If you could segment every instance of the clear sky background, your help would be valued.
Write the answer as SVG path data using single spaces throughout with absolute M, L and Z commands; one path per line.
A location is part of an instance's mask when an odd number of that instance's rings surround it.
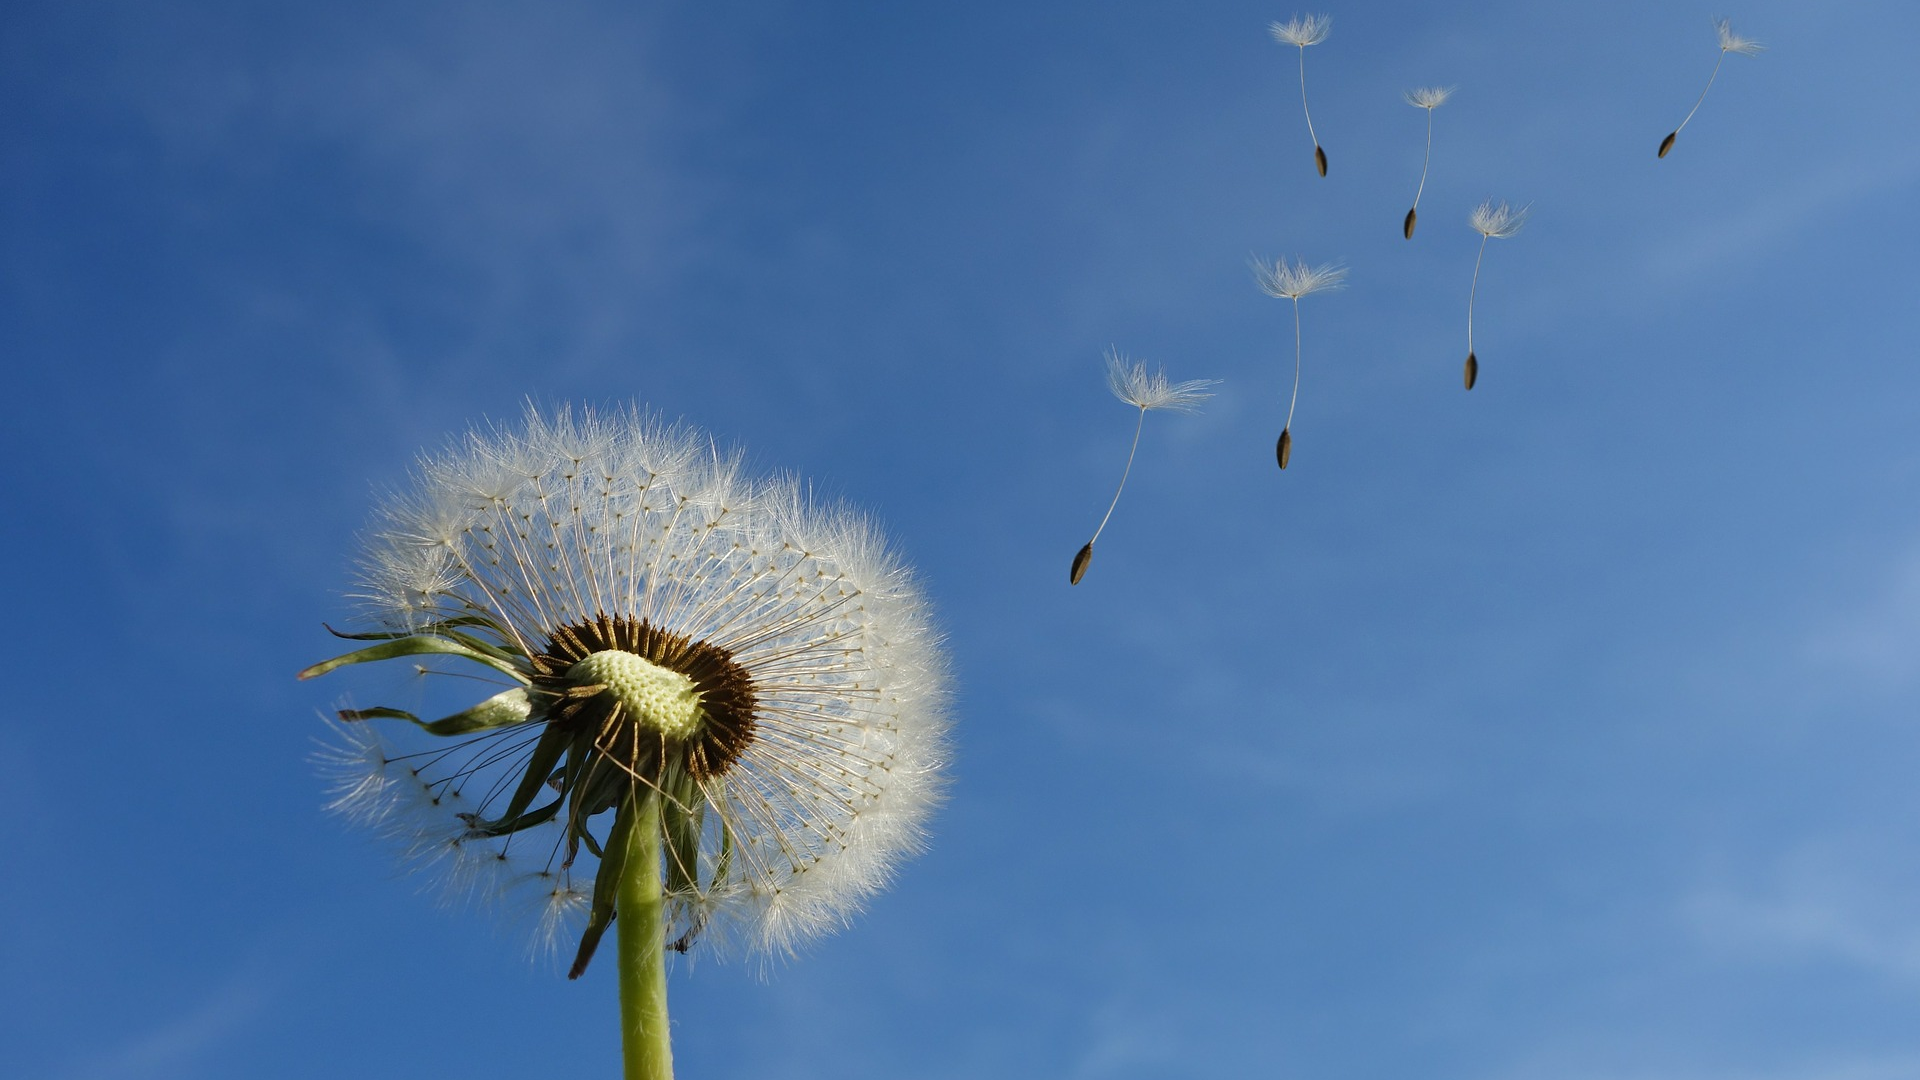
M 1314 175 L 1291 51 L 1265 32 L 1296 9 L 1249 3 L 8 4 L 0 5 L 0 495 L 9 704 L 0 714 L 0 1056 L 12 1076 L 65 1080 L 612 1075 L 618 1056 L 612 964 L 575 983 L 527 960 L 513 919 L 439 909 L 377 842 L 328 816 L 308 757 L 341 685 L 294 683 L 297 668 L 340 650 L 319 624 L 345 618 L 355 532 L 420 449 L 537 402 L 645 402 L 872 511 L 924 578 L 959 677 L 956 782 L 933 846 L 855 926 L 772 971 L 704 962 L 671 975 L 684 1077 L 1382 1078 L 1436 1080 L 1888 1080 L 1920 1076 L 1920 367 L 1920 148 L 1913 3 L 1345 3 L 1306 62 L 1329 178 Z M 1134 417 L 1101 382 L 1108 345 L 1223 386 L 1201 415 L 1150 415 L 1131 484 L 1081 586 L 1065 577 L 1117 481 Z M 1304 300 L 1306 361 L 1291 468 L 1272 465 L 1291 359 L 1289 311 L 1254 288 L 1252 254 L 1344 262 L 1351 287 Z M 1476 202 L 1532 203 L 1527 230 L 1488 249 L 1477 311 L 1478 389 L 1459 388 Z M 1670 157 L 1654 157 L 1712 69 L 1716 13 L 1771 48 L 1733 58 Z M 1414 241 L 1399 236 L 1419 170 L 1423 116 L 1400 92 L 1458 83 L 1436 120 L 1433 164 Z

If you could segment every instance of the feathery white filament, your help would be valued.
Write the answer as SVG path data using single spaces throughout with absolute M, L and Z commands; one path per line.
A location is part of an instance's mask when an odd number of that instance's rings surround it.
M 1149 371 L 1143 361 L 1129 364 L 1126 356 L 1110 348 L 1106 355 L 1108 385 L 1115 397 L 1127 404 L 1146 410 L 1164 409 L 1174 411 L 1191 412 L 1212 395 L 1208 388 L 1217 384 L 1219 380 L 1192 380 L 1171 384 L 1163 370 Z

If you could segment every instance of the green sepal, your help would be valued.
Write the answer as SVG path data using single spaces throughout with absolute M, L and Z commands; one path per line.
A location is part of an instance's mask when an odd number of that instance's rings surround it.
M 716 814 L 721 835 L 721 847 L 708 888 L 714 888 L 726 881 L 730 872 L 734 846 L 733 836 L 724 814 Z M 715 787 L 711 796 L 717 808 L 723 795 L 722 787 L 724 780 L 716 777 L 712 782 Z
M 637 797 L 655 797 L 649 792 L 621 802 L 607 840 L 597 872 L 587 926 L 584 930 L 568 977 L 573 980 L 585 971 L 602 937 L 614 918 L 616 896 L 626 857 L 628 835 L 634 824 Z
M 582 755 L 588 763 L 574 787 L 573 793 L 577 816 L 583 821 L 613 808 L 621 803 L 636 781 L 626 768 L 614 764 L 602 753 L 593 750 Z
M 518 785 L 499 820 L 511 820 L 524 814 L 553 770 L 568 741 L 568 734 L 549 724 L 536 744 Z M 563 801 L 567 794 L 567 785 L 563 783 L 559 793 Z
M 542 824 L 553 819 L 566 801 L 563 795 L 548 804 L 515 816 L 491 820 L 484 819 L 475 814 L 457 815 L 468 824 L 467 839 L 474 839 L 503 836 Z
M 699 843 L 704 820 L 705 803 L 691 775 L 676 769 L 674 775 L 663 784 L 662 819 L 666 842 L 666 889 L 669 894 L 699 893 Z
M 337 715 L 340 720 L 347 722 L 356 722 L 374 719 L 402 719 L 418 725 L 425 723 L 416 715 L 407 711 L 386 707 L 378 707 L 364 710 L 346 709 L 338 710 Z
M 298 673 L 297 678 L 304 680 L 320 676 L 347 665 L 418 655 L 447 655 L 465 658 L 495 668 L 525 685 L 530 682 L 527 675 L 507 660 L 445 637 L 421 634 L 392 640 L 315 664 Z
M 410 631 L 343 632 L 323 622 L 323 627 L 333 636 L 349 640 L 392 640 L 423 634 L 432 634 L 450 638 L 480 648 L 484 651 L 498 651 L 504 655 L 521 656 L 523 652 L 513 641 L 512 636 L 494 619 L 481 615 L 470 615 L 432 622 Z M 478 627 L 489 631 L 500 641 L 497 645 L 480 641 L 471 635 L 458 632 L 459 627 Z
M 516 688 L 494 696 L 466 710 L 435 721 L 424 721 L 414 714 L 398 709 L 384 707 L 362 710 L 339 710 L 338 715 L 344 721 L 359 721 L 384 718 L 408 720 L 428 733 L 441 736 L 459 735 L 517 724 L 530 719 L 531 708 L 525 688 Z

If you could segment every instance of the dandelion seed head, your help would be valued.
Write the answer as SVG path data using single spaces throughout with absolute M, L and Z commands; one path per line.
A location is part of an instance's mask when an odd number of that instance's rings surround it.
M 1343 289 L 1348 272 L 1346 268 L 1332 263 L 1310 268 L 1304 261 L 1291 262 L 1284 256 L 1269 263 L 1255 257 L 1250 264 L 1259 287 L 1270 296 L 1277 298 L 1297 299 L 1316 292 Z
M 1443 105 L 1458 87 L 1425 87 L 1405 92 L 1403 96 L 1409 105 L 1431 111 Z
M 1274 22 L 1269 25 L 1270 33 L 1279 43 L 1304 47 L 1320 43 L 1330 35 L 1331 15 L 1318 15 L 1300 16 L 1296 15 L 1286 23 Z
M 1157 369 L 1150 372 L 1144 362 L 1130 362 L 1128 357 L 1111 348 L 1106 355 L 1108 384 L 1112 393 L 1121 401 L 1144 410 L 1162 409 L 1186 412 L 1196 411 L 1202 401 L 1214 396 L 1208 388 L 1218 384 L 1218 380 L 1198 380 L 1170 383 L 1163 370 Z
M 1472 228 L 1488 238 L 1509 238 L 1517 234 L 1523 227 L 1530 211 L 1529 205 L 1515 209 L 1504 201 L 1496 203 L 1489 199 L 1474 209 L 1470 215 L 1469 223 Z
M 381 640 L 434 641 L 502 684 L 488 701 L 392 742 L 366 718 L 343 724 L 317 760 L 329 783 L 330 809 L 398 843 L 404 860 L 457 898 L 531 896 L 536 948 L 555 949 L 591 905 L 600 845 L 627 793 L 656 792 L 671 833 L 664 860 L 669 940 L 710 950 L 782 955 L 847 922 L 925 840 L 925 822 L 943 795 L 949 672 L 913 575 L 861 514 L 813 502 L 796 478 L 753 478 L 702 433 L 636 411 L 529 412 L 520 423 L 483 428 L 420 463 L 412 486 L 385 497 L 364 542 L 357 596 Z M 549 734 L 567 750 L 539 758 Z
M 1722 51 L 1748 56 L 1756 55 L 1764 50 L 1765 46 L 1755 40 L 1743 37 L 1733 31 L 1730 24 L 1730 19 L 1720 18 L 1715 20 L 1715 27 L 1719 45 Z

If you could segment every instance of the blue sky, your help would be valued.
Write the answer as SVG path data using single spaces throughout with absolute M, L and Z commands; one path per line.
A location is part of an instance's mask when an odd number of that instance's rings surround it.
M 1920 1075 L 1920 506 L 1914 353 L 1920 177 L 1912 4 L 1479 4 L 1471 14 L 1406 3 L 1331 6 L 1333 37 L 1307 53 L 1309 88 L 1331 175 L 1314 175 L 1291 53 L 1264 31 L 1296 10 L 1241 3 L 887 5 L 155 5 L 8 3 L 0 13 L 0 343 L 12 403 L 0 435 L 12 703 L 0 721 L 0 810 L 12 824 L 0 917 L 0 1059 L 45 1078 L 611 1074 L 618 1054 L 610 967 L 575 984 L 528 962 L 508 920 L 439 909 L 375 842 L 326 816 L 308 757 L 335 689 L 290 678 L 332 650 L 357 529 L 421 449 L 526 402 L 645 402 L 872 511 L 923 577 L 950 641 L 959 687 L 956 782 L 933 846 L 855 926 L 769 974 L 707 962 L 672 975 L 683 1076 L 1872 1080 Z M 1133 418 L 1101 385 L 1108 345 L 1223 386 L 1203 414 L 1150 416 L 1130 486 L 1080 587 L 1064 579 L 1118 478 Z M 1253 287 L 1253 254 L 1345 263 L 1351 287 L 1304 301 L 1306 366 L 1290 469 L 1272 467 L 1290 360 L 1288 310 Z M 1480 386 L 1460 391 L 1473 205 L 1491 196 L 1534 205 L 1527 231 L 1488 249 L 1476 314 Z M 1423 118 L 1399 93 L 1449 83 L 1416 239 L 1398 234 L 1419 170 Z M 1670 157 L 1653 157 L 1713 66 L 1715 14 L 1771 48 L 1729 61 Z

